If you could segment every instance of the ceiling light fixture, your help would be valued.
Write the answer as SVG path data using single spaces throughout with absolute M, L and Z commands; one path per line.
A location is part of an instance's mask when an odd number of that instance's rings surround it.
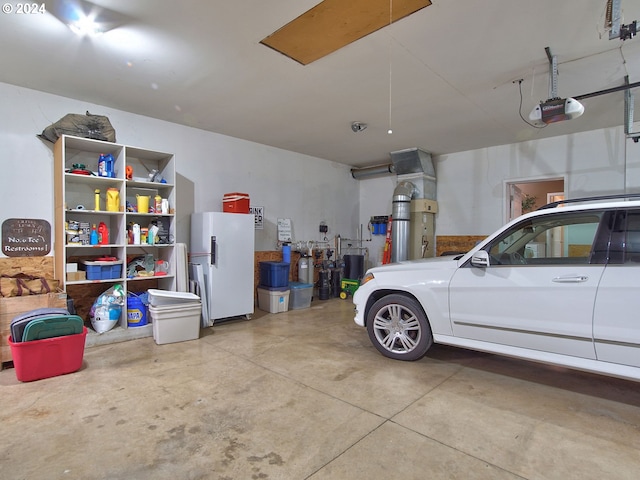
M 59 20 L 70 28 L 77 35 L 83 37 L 93 37 L 105 33 L 130 21 L 126 16 L 119 13 L 94 4 L 85 0 L 52 0 L 50 12 Z
M 68 24 L 69 28 L 76 34 L 80 36 L 89 36 L 94 37 L 98 35 L 103 33 L 103 29 L 101 28 L 100 24 L 96 22 L 94 18 L 83 13 L 84 12 L 79 12 L 77 20 L 71 21 Z

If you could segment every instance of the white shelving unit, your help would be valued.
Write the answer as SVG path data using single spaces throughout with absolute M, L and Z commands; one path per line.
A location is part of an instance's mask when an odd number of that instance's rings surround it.
M 63 135 L 54 146 L 55 206 L 55 274 L 65 289 L 78 285 L 95 284 L 104 284 L 104 290 L 117 283 L 122 284 L 125 291 L 138 292 L 136 285 L 142 281 L 152 279 L 157 281 L 157 288 L 175 290 L 175 205 L 176 201 L 175 182 L 175 160 L 172 154 L 119 144 Z M 122 261 L 122 271 L 120 277 L 101 280 L 79 280 L 67 281 L 67 264 L 83 259 L 88 260 L 103 256 L 110 256 Z M 68 222 L 79 222 L 91 225 L 103 222 L 108 226 L 109 240 L 106 245 L 74 245 L 67 242 L 66 226 Z M 162 260 L 168 262 L 169 270 L 165 276 L 127 276 L 127 259 L 151 254 L 155 261 Z M 128 227 L 134 223 L 146 228 L 153 223 L 162 227 L 156 242 L 136 245 L 129 242 Z M 70 173 L 78 169 L 75 165 L 84 165 L 86 170 L 96 173 L 100 154 L 113 154 L 115 178 L 101 177 L 94 174 Z M 156 195 L 168 200 L 169 208 L 168 213 L 142 212 L 133 211 L 133 207 L 137 206 L 137 195 L 150 196 L 149 206 L 154 206 L 154 199 Z M 120 204 L 118 211 L 107 211 L 106 189 L 118 189 Z M 134 328 L 136 336 L 152 335 L 150 326 Z M 120 318 L 119 326 L 126 330 L 128 326 L 125 307 Z M 96 209 L 95 190 L 100 190 L 99 210 Z M 126 179 L 127 169 L 133 170 L 132 178 Z

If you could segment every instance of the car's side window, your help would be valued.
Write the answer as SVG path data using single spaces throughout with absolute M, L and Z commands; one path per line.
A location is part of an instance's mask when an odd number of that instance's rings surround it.
M 627 213 L 626 235 L 625 242 L 625 251 L 624 262 L 627 263 L 631 262 L 636 263 L 640 263 L 640 211 L 631 211 Z
M 548 215 L 532 218 L 515 225 L 491 243 L 488 248 L 491 265 L 510 265 L 585 264 L 590 263 L 594 243 L 603 212 L 577 212 Z

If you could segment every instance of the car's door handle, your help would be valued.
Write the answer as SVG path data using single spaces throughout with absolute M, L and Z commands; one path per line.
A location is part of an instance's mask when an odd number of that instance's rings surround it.
M 564 276 L 560 277 L 556 277 L 551 281 L 558 283 L 579 283 L 584 282 L 588 280 L 588 276 Z

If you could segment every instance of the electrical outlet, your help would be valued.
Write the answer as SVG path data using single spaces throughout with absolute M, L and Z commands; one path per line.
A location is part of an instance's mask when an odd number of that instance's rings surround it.
M 328 227 L 325 223 L 321 223 L 319 226 L 319 232 L 322 233 L 327 233 L 328 231 Z

